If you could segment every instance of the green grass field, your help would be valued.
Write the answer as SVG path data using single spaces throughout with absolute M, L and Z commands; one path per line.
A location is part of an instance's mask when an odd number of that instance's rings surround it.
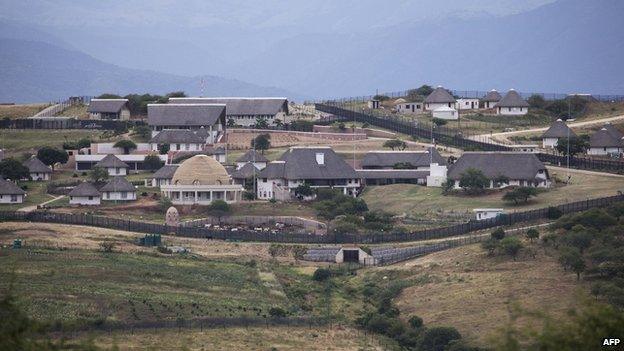
M 41 181 L 21 181 L 18 186 L 27 186 L 27 195 L 23 203 L 19 204 L 0 204 L 0 210 L 16 210 L 24 207 L 36 205 L 47 201 L 53 199 L 53 196 L 46 194 L 46 186 L 47 182 Z
M 82 138 L 90 138 L 97 142 L 102 132 L 96 131 L 70 130 L 0 130 L 0 148 L 4 148 L 9 156 L 20 156 L 21 153 L 28 152 L 34 153 L 38 149 L 45 146 L 56 147 L 61 147 L 64 141 L 75 141 Z

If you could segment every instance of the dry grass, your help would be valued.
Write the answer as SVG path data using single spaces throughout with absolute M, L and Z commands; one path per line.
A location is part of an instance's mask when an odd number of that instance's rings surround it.
M 86 105 L 74 105 L 65 109 L 56 115 L 59 116 L 68 117 L 72 117 L 78 119 L 89 119 L 89 114 L 87 111 L 88 106 Z
M 0 119 L 7 118 L 13 119 L 31 117 L 45 108 L 49 106 L 49 104 L 24 104 L 22 105 L 0 105 Z
M 404 263 L 394 268 L 412 271 L 424 283 L 405 289 L 397 300 L 402 316 L 408 316 L 414 314 L 421 316 L 427 326 L 440 325 L 456 327 L 464 337 L 477 344 L 486 346 L 488 337 L 508 321 L 510 309 L 516 302 L 525 308 L 538 309 L 557 315 L 576 305 L 578 294 L 584 294 L 588 287 L 583 283 L 578 283 L 574 274 L 564 272 L 554 258 L 544 253 L 543 249 L 536 249 L 536 258 L 524 253 L 515 261 L 508 257 L 490 257 L 477 245 L 471 245 L 433 254 Z
M 270 328 L 235 328 L 188 331 L 166 330 L 135 332 L 131 335 L 127 333 L 115 333 L 111 336 L 105 334 L 93 335 L 95 344 L 102 346 L 108 346 L 115 343 L 121 350 L 152 350 L 161 349 L 172 350 L 176 349 L 199 350 L 269 350 L 273 349 L 282 350 L 382 350 L 375 338 L 366 337 L 355 329 L 336 327 L 329 330 L 325 328 L 272 327 Z

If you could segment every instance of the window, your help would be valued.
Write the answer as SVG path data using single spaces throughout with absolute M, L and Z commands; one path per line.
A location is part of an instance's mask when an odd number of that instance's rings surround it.
M 110 199 L 110 193 L 108 192 L 104 193 L 106 194 L 106 198 L 109 199 Z
M 176 144 L 176 150 L 180 150 L 180 144 Z
M 121 198 L 124 199 L 126 199 L 128 195 L 128 193 L 126 192 L 122 192 L 121 194 Z
M 88 200 L 90 201 L 93 200 L 93 196 L 88 196 Z
M 267 182 L 267 178 L 263 178 L 262 181 L 263 182 L 267 183 L 265 182 Z
M 118 174 L 120 173 L 120 168 L 115 168 L 115 173 Z
M 188 143 L 186 144 L 185 145 L 185 150 L 189 150 L 190 145 Z
M 512 110 L 511 106 L 510 108 L 509 106 L 508 111 L 511 112 Z
M 11 194 L 11 202 L 17 202 L 17 195 L 13 194 L 12 196 Z

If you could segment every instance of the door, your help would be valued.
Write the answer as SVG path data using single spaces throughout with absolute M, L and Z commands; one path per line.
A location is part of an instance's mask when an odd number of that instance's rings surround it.
M 359 250 L 357 249 L 344 249 L 343 252 L 343 261 L 346 262 L 353 262 L 358 263 L 359 261 Z

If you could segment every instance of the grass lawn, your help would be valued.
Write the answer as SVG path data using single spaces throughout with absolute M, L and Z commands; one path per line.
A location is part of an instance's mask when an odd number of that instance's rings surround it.
M 444 217 L 451 212 L 460 213 L 471 212 L 475 208 L 504 208 L 508 211 L 520 211 L 533 208 L 539 208 L 562 203 L 606 196 L 616 195 L 618 190 L 624 189 L 624 178 L 578 173 L 572 173 L 571 184 L 567 185 L 558 185 L 541 193 L 527 204 L 512 205 L 502 201 L 503 191 L 479 196 L 451 195 L 443 196 L 442 189 L 408 184 L 398 184 L 383 186 L 371 186 L 366 188 L 363 197 L 371 210 L 383 210 L 393 213 L 432 217 Z M 554 172 L 551 168 L 551 177 L 565 178 L 566 170 L 558 169 Z
M 0 210 L 16 210 L 24 207 L 36 205 L 52 199 L 53 196 L 46 194 L 46 186 L 47 182 L 43 181 L 19 181 L 19 186 L 27 185 L 27 195 L 24 202 L 20 204 L 0 204 Z
M 575 274 L 563 271 L 554 254 L 545 254 L 542 248 L 535 247 L 536 257 L 522 253 L 515 261 L 507 256 L 488 257 L 486 252 L 477 245 L 470 245 L 433 254 L 397 265 L 392 268 L 405 270 L 410 276 L 405 279 L 414 279 L 421 282 L 405 289 L 396 301 L 403 317 L 415 314 L 423 318 L 426 326 L 453 326 L 458 329 L 462 336 L 476 345 L 487 346 L 489 337 L 509 319 L 509 311 L 512 305 L 518 303 L 524 308 L 535 309 L 556 315 L 562 315 L 579 301 L 579 295 L 587 296 L 588 284 L 584 282 L 577 282 Z
M 0 105 L 0 119 L 7 118 L 7 117 L 13 119 L 18 118 L 22 118 L 31 117 L 50 105 L 46 103 L 40 104 L 34 104 L 12 105 Z
M 45 146 L 56 147 L 61 147 L 66 140 L 73 141 L 83 138 L 90 138 L 96 142 L 103 133 L 99 131 L 74 130 L 0 130 L 0 148 L 4 148 L 9 156 L 18 156 L 24 152 L 34 152 L 38 149 Z

